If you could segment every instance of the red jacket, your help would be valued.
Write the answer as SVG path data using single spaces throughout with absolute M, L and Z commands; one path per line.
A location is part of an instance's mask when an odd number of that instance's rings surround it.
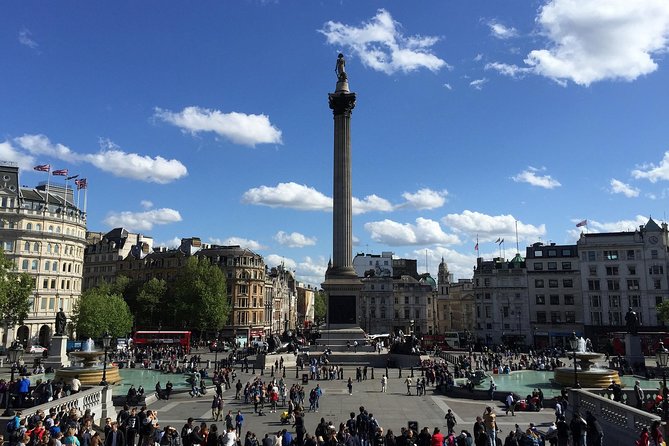
M 431 440 L 431 446 L 443 446 L 444 438 L 443 434 L 440 432 L 433 434 Z

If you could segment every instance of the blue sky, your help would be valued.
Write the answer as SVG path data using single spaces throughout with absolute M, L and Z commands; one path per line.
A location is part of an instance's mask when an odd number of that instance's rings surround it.
M 335 62 L 338 52 L 345 53 L 351 90 L 358 94 L 352 125 L 355 252 L 390 252 L 419 261 L 419 271 L 435 272 L 442 256 L 457 278 L 468 278 L 475 263 L 477 234 L 483 258 L 500 254 L 496 240 L 504 237 L 506 257 L 514 255 L 516 221 L 521 248 L 536 241 L 574 243 L 579 234 L 574 224 L 588 218 L 588 231 L 630 230 L 651 216 L 664 221 L 669 190 L 669 65 L 669 4 L 665 0 L 437 1 L 338 1 L 244 1 L 188 3 L 169 1 L 63 2 L 9 1 L 0 6 L 0 159 L 20 162 L 22 184 L 31 186 L 46 178 L 31 166 L 47 163 L 88 179 L 88 230 L 103 231 L 119 225 L 154 237 L 156 244 L 172 245 L 181 237 L 199 236 L 204 242 L 242 244 L 262 254 L 270 265 L 284 261 L 304 281 L 320 284 L 331 251 L 332 119 L 326 96 L 335 89 Z

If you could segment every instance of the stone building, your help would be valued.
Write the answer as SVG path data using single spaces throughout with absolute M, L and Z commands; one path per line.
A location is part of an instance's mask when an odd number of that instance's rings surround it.
M 275 267 L 269 268 L 266 277 L 265 295 L 270 302 L 266 304 L 269 314 L 265 314 L 266 321 L 269 321 L 270 332 L 273 334 L 280 334 L 286 331 L 296 328 L 297 302 L 297 292 L 295 276 L 293 272 L 285 268 L 284 264 Z
M 15 263 L 18 272 L 25 272 L 34 277 L 35 287 L 30 298 L 32 305 L 27 319 L 18 327 L 2 327 L 2 342 L 6 347 L 15 337 L 25 346 L 36 344 L 48 346 L 54 328 L 55 314 L 61 307 L 70 318 L 74 306 L 81 294 L 86 230 L 86 215 L 75 204 L 72 188 L 63 184 L 49 181 L 47 193 L 47 183 L 41 184 L 34 188 L 20 187 L 18 166 L 4 162 L 0 167 L 0 240 L 6 256 Z

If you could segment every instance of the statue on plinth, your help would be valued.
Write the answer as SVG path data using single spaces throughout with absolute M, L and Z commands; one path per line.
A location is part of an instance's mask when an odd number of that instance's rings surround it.
M 345 70 L 345 60 L 344 56 L 341 52 L 338 56 L 336 64 L 335 72 L 337 73 L 338 81 L 347 81 L 347 74 Z
M 55 335 L 60 336 L 64 335 L 65 334 L 65 330 L 67 319 L 67 318 L 62 308 L 61 307 L 59 311 L 56 315 L 55 324 Z
M 630 306 L 625 318 L 627 329 L 627 333 L 637 335 L 639 326 L 641 325 L 638 314 Z

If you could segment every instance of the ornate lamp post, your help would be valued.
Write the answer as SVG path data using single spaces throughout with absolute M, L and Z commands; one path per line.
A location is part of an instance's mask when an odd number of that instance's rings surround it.
M 660 341 L 656 353 L 656 358 L 657 364 L 662 370 L 663 383 L 662 394 L 662 406 L 663 418 L 665 422 L 665 431 L 667 427 L 667 420 L 669 420 L 668 413 L 669 402 L 667 400 L 669 396 L 669 392 L 667 392 L 666 375 L 666 368 L 669 362 L 669 352 L 664 346 L 663 342 Z
M 103 374 L 102 381 L 100 382 L 100 386 L 107 386 L 108 384 L 106 380 L 107 353 L 111 343 L 112 337 L 108 332 L 105 332 L 102 337 L 104 351 Z
M 215 344 L 214 352 L 215 350 L 215 355 L 214 372 L 218 372 L 218 362 L 217 357 L 220 346 L 219 333 L 217 330 L 215 340 Z
M 23 355 L 24 349 L 18 341 L 13 341 L 7 352 L 11 365 L 11 374 L 10 383 L 14 381 L 14 375 L 17 363 Z M 5 409 L 2 415 L 4 417 L 11 416 L 10 407 L 11 394 L 10 391 L 9 384 L 8 384 L 6 392 Z
M 570 346 L 572 347 L 574 368 L 574 388 L 578 388 L 579 386 L 578 381 L 577 370 L 576 355 L 576 351 L 578 347 L 579 340 L 574 331 L 572 334 L 570 338 L 569 339 Z

